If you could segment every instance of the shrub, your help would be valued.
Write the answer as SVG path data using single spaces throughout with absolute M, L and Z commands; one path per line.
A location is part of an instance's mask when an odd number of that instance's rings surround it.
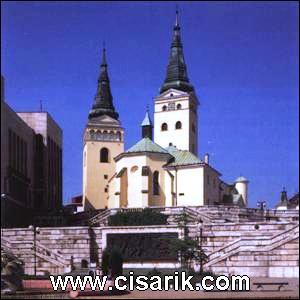
M 101 268 L 104 276 L 105 275 L 109 275 L 109 274 L 114 277 L 117 276 L 122 275 L 123 271 L 123 259 L 122 255 L 118 249 L 114 248 L 113 249 L 105 248 L 102 254 Z
M 102 268 L 103 275 L 108 275 L 109 271 L 109 264 L 110 256 L 109 251 L 108 249 L 104 249 L 104 251 L 102 253 L 101 270 Z
M 149 208 L 146 208 L 140 211 L 120 211 L 113 215 L 108 218 L 108 225 L 111 226 L 134 226 L 157 225 L 166 225 L 168 216 L 166 215 Z
M 111 250 L 109 261 L 109 267 L 111 271 L 111 276 L 116 277 L 114 276 L 119 276 L 123 274 L 123 258 L 121 253 L 115 248 Z

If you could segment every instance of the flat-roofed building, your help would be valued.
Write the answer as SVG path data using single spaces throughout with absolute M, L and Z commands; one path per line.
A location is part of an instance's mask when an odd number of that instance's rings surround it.
M 42 213 L 53 212 L 60 210 L 62 206 L 62 131 L 59 126 L 47 112 L 16 112 L 5 102 L 4 83 L 4 79 L 1 75 L 1 222 L 2 226 L 25 226 L 32 222 L 34 215 Z

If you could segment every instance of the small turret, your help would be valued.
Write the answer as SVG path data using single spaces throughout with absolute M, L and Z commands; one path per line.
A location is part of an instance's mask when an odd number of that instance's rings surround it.
M 142 132 L 142 138 L 148 138 L 152 140 L 153 136 L 153 127 L 152 122 L 149 115 L 148 109 L 147 109 L 145 117 L 142 123 L 141 122 Z
M 248 184 L 249 182 L 245 177 L 241 176 L 235 180 L 235 187 L 238 192 L 242 197 L 244 202 L 245 207 L 247 207 L 248 201 Z

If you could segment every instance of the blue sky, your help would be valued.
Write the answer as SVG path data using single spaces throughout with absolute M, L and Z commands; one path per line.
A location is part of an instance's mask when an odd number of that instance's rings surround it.
M 39 101 L 43 99 L 43 106 L 55 119 L 63 129 L 64 139 L 64 200 L 81 193 L 82 181 L 82 135 L 96 90 L 102 43 L 106 43 L 109 71 L 114 102 L 126 131 L 126 149 L 140 139 L 140 126 L 147 104 L 153 112 L 153 97 L 157 95 L 165 75 L 174 20 L 176 3 L 179 5 L 185 57 L 190 80 L 194 86 L 201 103 L 199 110 L 199 140 L 200 158 L 207 152 L 211 154 L 211 164 L 223 174 L 223 180 L 231 182 L 241 174 L 250 180 L 249 192 L 250 206 L 255 206 L 257 200 L 266 200 L 271 207 L 277 202 L 282 186 L 286 187 L 290 195 L 298 191 L 299 171 L 299 130 L 298 126 L 299 92 L 299 58 L 299 13 L 298 2 L 208 2 L 88 2 L 27 2 L 1 1 L 1 73 L 6 77 L 6 100 L 16 111 L 39 110 Z

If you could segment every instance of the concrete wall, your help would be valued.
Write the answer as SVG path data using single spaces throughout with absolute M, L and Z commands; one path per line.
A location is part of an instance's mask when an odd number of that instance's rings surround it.
M 23 223 L 26 223 L 27 213 L 26 208 L 30 209 L 34 206 L 33 195 L 31 189 L 33 187 L 34 175 L 34 131 L 10 108 L 8 104 L 1 100 L 1 194 L 6 194 L 7 196 L 3 199 L 1 199 L 1 224 L 4 226 L 8 226 L 12 225 L 19 226 Z M 16 137 L 24 143 L 26 143 L 27 154 L 25 158 L 24 151 L 20 151 L 20 149 L 15 141 L 12 146 L 15 150 L 9 148 L 9 130 Z M 26 171 L 20 169 L 20 164 L 26 164 Z M 20 158 L 20 152 L 23 152 L 21 160 Z M 12 161 L 18 161 L 18 166 Z

